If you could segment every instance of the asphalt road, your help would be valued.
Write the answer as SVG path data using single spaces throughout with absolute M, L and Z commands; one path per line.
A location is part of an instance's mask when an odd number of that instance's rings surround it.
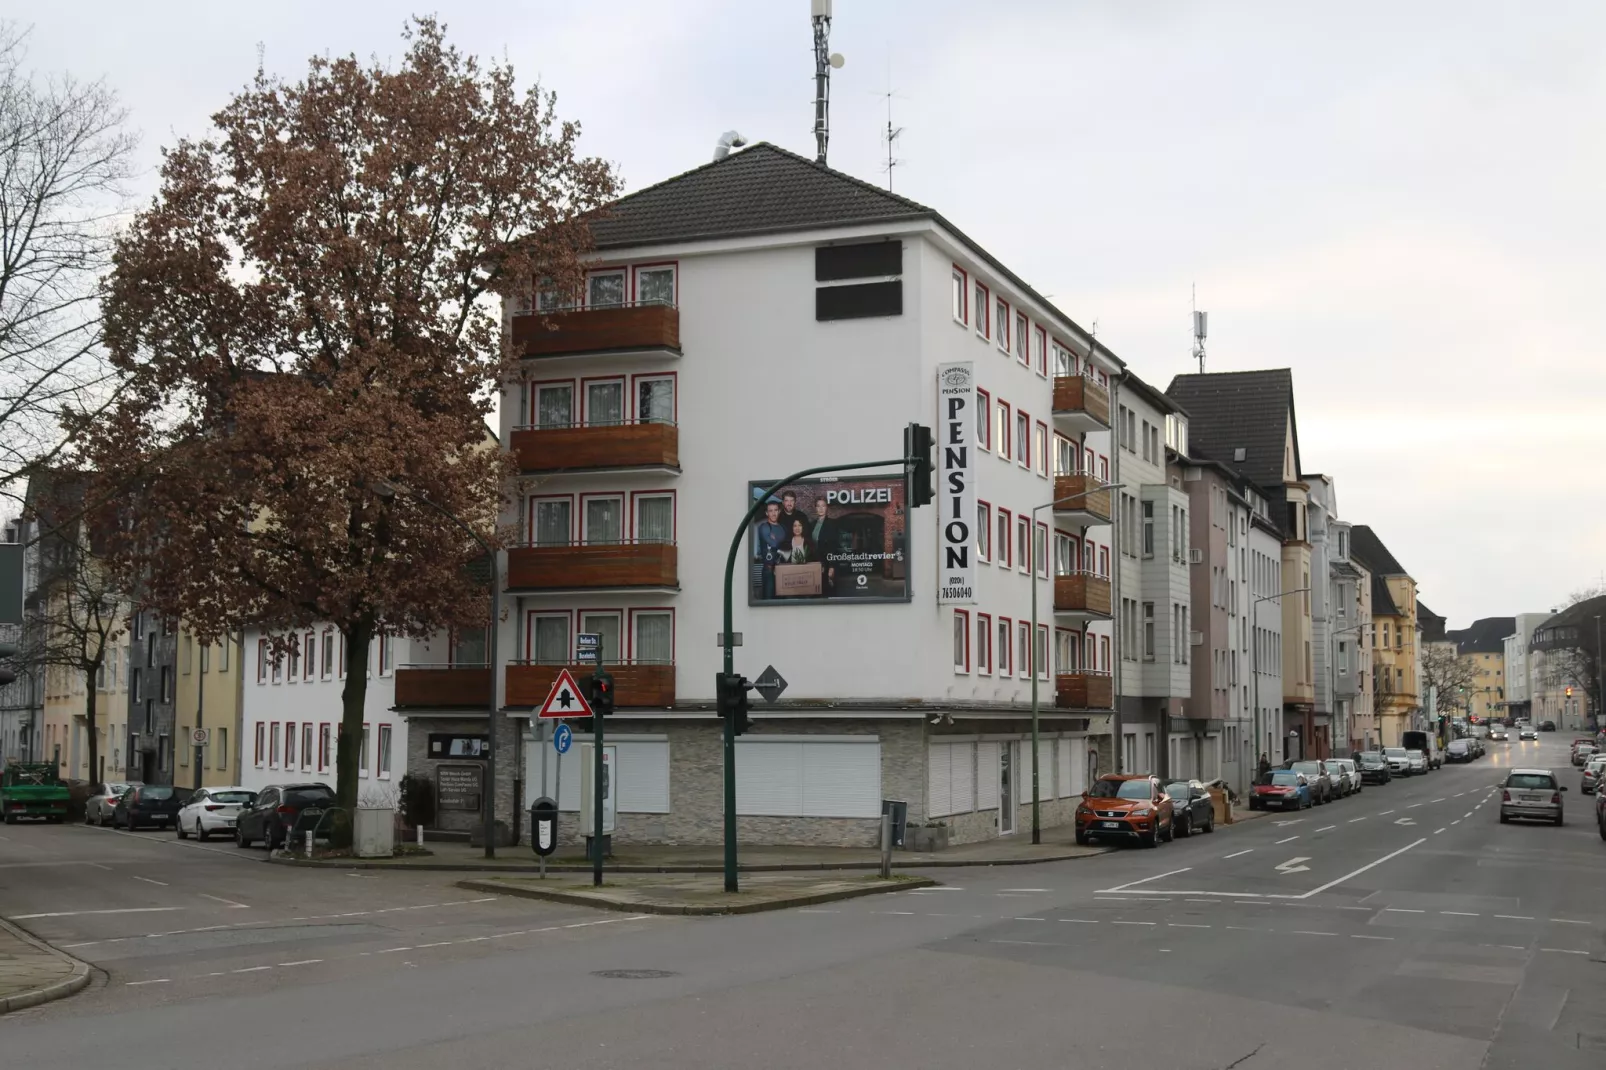
M 946 886 L 804 910 L 721 919 L 643 918 L 463 893 L 444 874 L 372 875 L 272 867 L 230 845 L 179 844 L 161 834 L 18 825 L 0 833 L 0 913 L 93 963 L 104 975 L 81 996 L 0 1020 L 0 1052 L 27 1067 L 422 1067 L 917 1068 L 1031 1067 L 1320 1068 L 1599 1068 L 1606 1060 L 1606 854 L 1558 735 L 1494 748 L 1489 757 L 1286 817 L 1278 815 L 1163 846 L 1040 866 L 932 871 Z M 1566 826 L 1499 825 L 1494 787 L 1512 765 L 1548 765 L 1570 786 Z M 658 971 L 664 976 L 607 976 L 616 971 Z

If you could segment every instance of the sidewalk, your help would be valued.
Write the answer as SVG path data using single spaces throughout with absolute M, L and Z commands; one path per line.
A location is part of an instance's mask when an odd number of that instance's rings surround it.
M 592 886 L 590 878 L 506 876 L 457 881 L 457 886 L 467 890 L 569 903 L 638 914 L 664 914 L 701 916 L 743 914 L 808 906 L 881 893 L 933 886 L 935 880 L 899 874 L 886 881 L 873 874 L 827 878 L 798 874 L 755 874 L 742 879 L 739 893 L 726 893 L 721 876 L 698 874 L 658 875 L 610 875 L 601 887 Z
M 21 1009 L 68 996 L 84 988 L 90 980 L 89 966 L 55 949 L 6 921 L 0 919 L 0 1014 Z

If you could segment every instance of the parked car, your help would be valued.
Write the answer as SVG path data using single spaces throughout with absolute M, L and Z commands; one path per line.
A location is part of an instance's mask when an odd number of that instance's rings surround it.
M 1442 767 L 1442 760 L 1438 747 L 1437 737 L 1434 733 L 1422 731 L 1408 731 L 1402 733 L 1401 742 L 1406 749 L 1420 751 L 1423 755 L 1427 770 L 1434 770 Z
M 185 839 L 193 832 L 198 840 L 206 841 L 214 834 L 234 835 L 240 809 L 251 804 L 256 799 L 256 793 L 239 787 L 203 788 L 195 792 L 180 810 L 176 827 L 178 838 Z
M 1272 770 L 1260 775 L 1251 791 L 1249 806 L 1251 810 L 1262 809 L 1306 809 L 1313 805 L 1313 797 L 1309 783 L 1304 775 L 1293 770 Z
M 1360 751 L 1355 759 L 1363 782 L 1378 783 L 1387 783 L 1393 778 L 1390 765 L 1383 751 Z
M 1411 775 L 1410 759 L 1406 749 L 1397 747 L 1387 747 L 1382 751 L 1390 766 L 1391 773 L 1396 776 L 1407 776 Z
M 1595 754 L 1599 748 L 1591 741 L 1585 742 L 1575 742 L 1572 749 L 1571 763 L 1576 767 L 1584 765 L 1587 759 Z
M 293 783 L 265 786 L 248 806 L 241 807 L 237 817 L 236 830 L 236 844 L 243 848 L 260 841 L 269 852 L 286 843 L 289 833 L 301 816 L 316 817 L 335 803 L 335 792 L 325 783 Z
M 1606 756 L 1596 755 L 1585 763 L 1582 769 L 1580 791 L 1584 794 L 1595 794 L 1600 787 L 1602 779 L 1606 779 Z
M 1176 835 L 1186 837 L 1197 831 L 1209 833 L 1214 831 L 1214 806 L 1204 784 L 1198 780 L 1188 781 L 1175 781 L 1165 785 L 1164 791 L 1172 800 Z
M 1595 814 L 1598 830 L 1602 840 L 1606 840 L 1606 791 L 1597 791 L 1596 795 Z
M 1429 771 L 1429 758 L 1422 750 L 1408 749 L 1407 753 L 1410 775 L 1424 774 Z
M 93 824 L 103 827 L 110 825 L 112 818 L 112 812 L 117 802 L 130 787 L 140 785 L 123 782 L 108 782 L 97 786 L 100 790 L 91 794 L 86 801 L 85 820 L 87 824 Z
M 1521 768 L 1512 770 L 1503 783 L 1499 816 L 1501 823 L 1508 823 L 1514 818 L 1530 818 L 1547 820 L 1559 826 L 1564 824 L 1562 794 L 1568 790 L 1565 785 L 1559 785 L 1550 770 Z
M 1311 792 L 1313 804 L 1322 805 L 1337 797 L 1337 792 L 1324 761 L 1313 760 L 1288 760 L 1283 767 L 1299 773 L 1305 777 Z
M 1466 763 L 1472 761 L 1474 756 L 1469 741 L 1462 739 L 1449 741 L 1445 750 L 1445 761 L 1451 763 Z
M 1363 789 L 1363 783 L 1356 762 L 1350 759 L 1338 758 L 1325 759 L 1331 776 L 1342 783 L 1341 795 L 1346 796 L 1358 793 Z
M 1077 843 L 1086 844 L 1094 839 L 1134 839 L 1150 848 L 1174 838 L 1174 803 L 1155 777 L 1141 775 L 1107 774 L 1098 779 L 1084 796 L 1075 814 Z
M 178 814 L 187 793 L 170 785 L 139 784 L 130 786 L 116 802 L 112 812 L 112 827 L 125 827 L 131 831 L 147 826 L 166 828 L 176 824 Z
M 1481 738 L 1473 737 L 1469 741 L 1474 759 L 1484 756 L 1486 752 L 1486 747 L 1484 742 Z
M 1530 725 L 1525 725 L 1519 729 L 1519 741 L 1525 741 L 1532 740 L 1537 741 L 1538 737 L 1538 733 L 1536 729 Z
M 1540 731 L 1552 732 L 1556 731 L 1556 726 L 1553 720 L 1544 720 L 1538 726 Z

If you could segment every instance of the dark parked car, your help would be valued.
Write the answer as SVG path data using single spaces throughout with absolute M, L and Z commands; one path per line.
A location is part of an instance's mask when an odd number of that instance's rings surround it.
M 1388 783 L 1393 777 L 1388 761 L 1381 751 L 1366 751 L 1358 753 L 1355 760 L 1364 783 Z
M 1452 763 L 1463 763 L 1470 762 L 1473 758 L 1472 750 L 1468 741 L 1463 739 L 1457 739 L 1448 743 L 1445 750 L 1445 761 Z
M 335 793 L 328 785 L 321 783 L 298 783 L 282 785 L 270 785 L 262 790 L 251 805 L 238 811 L 237 845 L 243 848 L 259 841 L 270 851 L 285 844 L 289 834 L 301 816 L 314 819 L 335 803 Z
M 146 826 L 169 828 L 175 826 L 179 809 L 187 798 L 188 792 L 169 785 L 138 784 L 130 786 L 117 801 L 112 811 L 112 824 L 114 828 L 123 827 L 133 830 Z
M 1549 720 L 1545 720 L 1538 725 L 1539 731 L 1552 732 L 1556 731 L 1556 726 L 1554 721 Z
M 1177 781 L 1166 784 L 1164 791 L 1172 798 L 1175 835 L 1187 837 L 1195 831 L 1214 832 L 1214 807 L 1203 783 L 1196 781 Z

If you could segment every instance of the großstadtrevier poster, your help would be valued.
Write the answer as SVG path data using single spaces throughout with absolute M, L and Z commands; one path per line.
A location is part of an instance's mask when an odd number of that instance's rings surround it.
M 906 487 L 902 474 L 889 476 L 804 479 L 782 487 L 770 494 L 751 526 L 748 580 L 750 605 L 909 600 Z M 750 482 L 750 503 L 763 497 L 770 482 Z

